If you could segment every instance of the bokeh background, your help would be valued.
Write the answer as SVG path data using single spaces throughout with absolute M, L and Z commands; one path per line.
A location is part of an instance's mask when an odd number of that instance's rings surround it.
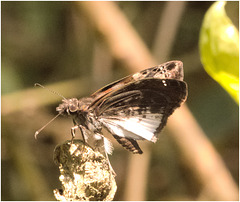
M 147 68 L 149 62 L 135 64 L 136 56 L 127 54 L 129 50 L 119 49 L 121 45 L 132 43 L 131 37 L 135 38 L 140 44 L 132 45 L 133 53 L 139 54 L 143 45 L 149 51 L 155 60 L 153 66 L 170 60 L 180 60 L 184 62 L 185 80 L 188 84 L 189 90 L 187 105 L 205 137 L 209 142 L 217 155 L 223 162 L 224 168 L 229 175 L 230 184 L 238 190 L 239 180 L 239 110 L 237 105 L 223 88 L 210 77 L 204 70 L 200 61 L 199 48 L 199 34 L 204 15 L 213 2 L 134 2 L 109 2 L 96 5 L 85 2 L 1 2 L 1 43 L 1 87 L 2 98 L 1 129 L 1 200 L 54 200 L 52 190 L 61 186 L 58 180 L 59 171 L 52 158 L 55 146 L 71 138 L 70 130 L 72 123 L 70 118 L 60 117 L 44 129 L 39 135 L 38 139 L 34 140 L 34 133 L 57 114 L 55 110 L 62 98 L 45 90 L 33 86 L 38 82 L 66 97 L 80 97 L 89 95 L 102 86 L 136 71 Z M 135 157 L 113 141 L 115 149 L 110 161 L 117 174 L 116 178 L 118 187 L 114 200 L 222 200 L 208 194 L 211 189 L 201 180 L 201 176 L 181 152 L 177 142 L 171 134 L 171 129 L 168 125 L 161 134 L 156 145 L 150 142 L 143 144 L 144 154 L 140 157 Z M 233 23 L 238 27 L 239 12 L 238 2 L 227 2 L 226 10 Z M 135 34 L 118 41 L 113 38 L 119 36 L 119 30 Z M 110 18 L 118 29 L 109 29 L 107 23 Z M 228 200 L 236 200 L 235 195 L 230 193 Z M 150 61 L 149 56 L 143 51 L 142 55 L 146 55 L 145 61 Z M 99 23 L 93 16 L 100 13 Z M 183 127 L 191 131 L 191 123 Z M 131 179 L 133 171 L 140 174 Z M 205 162 L 195 158 L 204 167 Z M 197 146 L 201 143 L 196 140 L 193 144 Z M 211 159 L 206 152 L 206 159 Z M 216 172 L 222 168 L 216 167 Z M 209 173 L 209 179 L 214 173 Z M 219 184 L 226 182 L 220 180 Z

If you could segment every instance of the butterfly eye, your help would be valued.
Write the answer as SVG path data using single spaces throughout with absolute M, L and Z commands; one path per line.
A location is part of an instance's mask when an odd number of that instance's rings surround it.
M 78 101 L 79 100 L 76 99 L 72 100 L 72 101 L 69 105 L 69 111 L 72 112 L 76 112 L 78 109 Z
M 77 111 L 78 107 L 74 105 L 69 105 L 69 110 L 70 112 L 74 112 Z

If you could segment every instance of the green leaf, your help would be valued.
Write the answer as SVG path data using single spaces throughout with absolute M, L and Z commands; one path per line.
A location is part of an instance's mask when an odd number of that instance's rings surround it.
M 225 10 L 225 6 L 226 2 L 220 1 L 221 2 L 216 2 L 209 8 L 204 17 L 203 23 L 201 28 L 199 45 L 200 47 L 201 61 L 204 67 L 208 74 L 220 84 L 232 97 L 238 104 L 239 100 L 239 34 L 237 28 L 233 24 L 226 14 Z

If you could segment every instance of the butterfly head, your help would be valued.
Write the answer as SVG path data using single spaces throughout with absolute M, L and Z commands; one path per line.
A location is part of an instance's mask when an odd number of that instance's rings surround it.
M 72 99 L 65 99 L 61 100 L 63 101 L 56 109 L 57 112 L 59 112 L 59 114 L 66 115 L 70 115 L 76 112 L 79 108 L 79 100 L 75 98 L 70 98 Z
M 56 111 L 63 115 L 72 115 L 78 112 L 83 112 L 81 113 L 87 112 L 89 104 L 90 104 L 92 100 L 89 98 L 83 98 L 79 100 L 76 98 L 72 98 L 70 99 L 65 99 L 61 100 L 63 101 L 56 109 Z

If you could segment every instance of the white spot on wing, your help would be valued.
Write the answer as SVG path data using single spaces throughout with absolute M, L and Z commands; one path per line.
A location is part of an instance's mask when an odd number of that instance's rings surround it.
M 110 120 L 106 120 L 102 123 L 104 124 L 106 128 L 108 128 L 111 133 L 117 135 L 121 137 L 125 137 L 135 139 L 135 140 L 144 139 L 142 138 L 141 137 L 126 130 L 120 126 L 115 124 L 115 123 Z
M 131 138 L 136 140 L 141 139 L 145 139 L 154 142 L 157 140 L 154 134 L 154 133 L 159 126 L 162 118 L 163 117 L 159 114 L 146 114 L 146 118 L 144 118 L 140 115 L 132 117 L 128 117 L 122 118 L 116 117 L 102 118 L 102 121 L 107 128 L 113 133 L 121 137 L 126 137 Z

